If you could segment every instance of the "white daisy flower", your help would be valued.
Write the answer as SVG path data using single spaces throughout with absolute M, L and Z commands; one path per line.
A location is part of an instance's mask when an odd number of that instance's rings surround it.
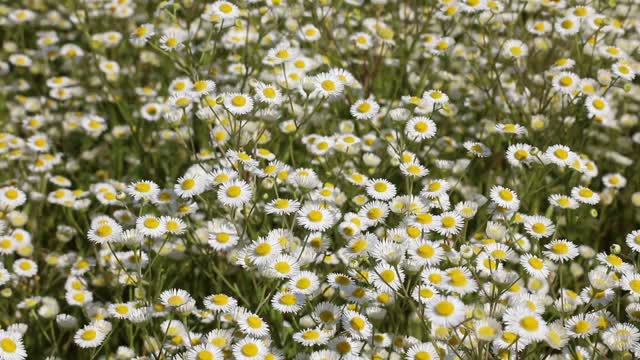
M 524 307 L 516 307 L 512 308 L 507 308 L 502 320 L 506 323 L 506 330 L 514 333 L 526 340 L 537 341 L 544 340 L 547 332 L 547 325 L 540 315 L 531 311 Z
M 298 223 L 308 230 L 313 231 L 318 231 L 323 232 L 330 228 L 334 225 L 336 219 L 333 212 L 331 210 L 313 202 L 306 202 L 297 213 L 297 219 Z
M 29 278 L 35 276 L 38 272 L 38 265 L 33 261 L 29 259 L 18 259 L 13 263 L 12 267 L 13 271 L 17 276 Z
M 309 347 L 319 345 L 323 345 L 327 343 L 330 337 L 331 336 L 320 327 L 302 330 L 293 334 L 293 339 L 297 342 L 304 346 Z
M 435 226 L 434 230 L 441 235 L 446 236 L 452 236 L 458 234 L 462 228 L 464 224 L 464 219 L 457 213 L 453 211 L 449 211 L 441 214 L 434 220 L 437 225 Z
M 376 116 L 379 111 L 380 107 L 376 101 L 365 99 L 366 100 L 360 99 L 355 102 L 350 108 L 350 112 L 353 117 L 359 120 L 367 120 L 371 119 Z
M 24 192 L 16 187 L 12 186 L 0 188 L 0 208 L 10 210 L 14 209 L 22 205 L 26 202 L 27 198 Z
M 367 180 L 365 185 L 366 189 L 368 195 L 376 199 L 381 200 L 388 200 L 392 198 L 396 195 L 396 186 L 387 180 L 379 178 L 377 179 L 371 179 Z
M 101 320 L 100 320 L 87 325 L 77 331 L 74 336 L 74 341 L 79 347 L 84 348 L 95 348 L 101 345 L 104 340 L 108 334 L 111 330 L 111 323 Z
M 551 236 L 555 231 L 555 226 L 551 220 L 543 216 L 536 215 L 532 216 L 527 216 L 524 220 L 524 227 L 528 234 L 538 239 L 539 239 Z
M 549 196 L 549 203 L 554 206 L 565 209 L 576 209 L 579 207 L 579 203 L 573 198 L 569 196 L 560 194 L 553 194 Z
M 217 312 L 229 312 L 237 306 L 237 300 L 234 298 L 222 293 L 214 294 L 208 296 L 203 299 L 203 303 L 206 308 L 212 311 Z
M 591 205 L 597 205 L 600 201 L 600 196 L 589 188 L 583 186 L 573 187 L 571 191 L 571 196 L 576 200 L 581 203 Z
M 593 334 L 598 331 L 597 324 L 597 318 L 592 314 L 585 314 L 584 313 L 573 316 L 566 321 L 565 326 L 567 330 L 568 335 L 573 338 L 585 338 Z
M 253 192 L 250 186 L 243 180 L 236 179 L 225 183 L 220 186 L 217 192 L 217 196 L 222 204 L 227 206 L 238 207 L 243 205 L 251 200 L 253 195 Z
M 438 352 L 434 346 L 430 343 L 420 343 L 412 346 L 407 349 L 405 359 L 408 360 L 437 360 L 441 357 Z
M 294 257 L 287 255 L 279 255 L 271 260 L 265 267 L 268 271 L 268 275 L 275 278 L 290 278 L 298 274 L 300 268 L 299 264 Z
M 405 133 L 407 137 L 411 140 L 415 142 L 419 142 L 428 139 L 432 138 L 436 135 L 437 128 L 436 124 L 431 119 L 424 117 L 420 116 L 410 119 L 406 124 L 405 129 Z
M 560 72 L 553 77 L 552 82 L 553 89 L 563 94 L 572 95 L 578 87 L 580 83 L 580 78 L 575 74 L 571 72 Z
M 345 310 L 341 317 L 341 321 L 343 329 L 347 331 L 351 336 L 352 338 L 359 339 L 366 339 L 370 337 L 372 330 L 372 326 L 368 319 L 363 315 L 354 311 L 350 310 Z
M 422 190 L 420 194 L 425 197 L 431 199 L 435 199 L 446 193 L 449 189 L 451 185 L 447 181 L 443 179 L 433 179 L 429 180 L 425 183 L 425 187 Z
M 238 319 L 238 324 L 241 331 L 250 336 L 259 337 L 268 336 L 269 332 L 269 327 L 267 323 L 259 316 L 255 314 L 250 313 L 246 313 Z
M 129 194 L 136 200 L 150 200 L 156 197 L 159 192 L 159 188 L 157 184 L 151 181 L 139 181 L 130 184 L 126 189 Z
M 329 73 L 323 73 L 316 75 L 313 81 L 315 92 L 322 97 L 326 97 L 331 98 L 340 96 L 344 89 L 344 83 L 336 76 Z
M 92 221 L 91 226 L 87 234 L 89 240 L 98 244 L 101 244 L 120 241 L 122 239 L 123 229 L 116 221 L 108 217 L 104 216 L 95 219 Z
M 163 305 L 170 307 L 177 308 L 187 304 L 193 300 L 191 296 L 187 291 L 180 289 L 172 289 L 164 291 L 160 294 L 160 300 Z
M 491 188 L 490 195 L 491 200 L 499 206 L 508 209 L 513 210 L 517 210 L 520 205 L 520 201 L 517 195 L 513 190 L 500 186 L 495 186 Z
M 569 147 L 562 145 L 557 144 L 552 146 L 548 147 L 546 151 L 545 150 L 546 159 L 555 164 L 562 167 L 570 165 L 576 157 L 575 153 L 572 152 Z
M 232 348 L 232 353 L 234 358 L 240 360 L 256 360 L 263 359 L 268 351 L 268 349 L 262 341 L 256 338 L 251 337 L 247 337 L 235 343 Z
M 159 218 L 155 216 L 151 215 L 145 215 L 136 219 L 136 230 L 142 235 L 151 237 L 156 238 L 160 237 L 165 234 L 166 228 L 164 222 Z
M 459 298 L 452 296 L 436 296 L 433 300 L 426 304 L 425 310 L 426 316 L 434 325 L 441 325 L 449 327 L 456 326 L 463 321 L 465 317 L 466 307 L 464 303 Z
M 527 273 L 531 276 L 535 278 L 543 279 L 547 277 L 550 271 L 548 267 L 545 263 L 543 259 L 531 254 L 523 254 L 520 258 L 520 263 Z
M 631 249 L 632 250 L 636 252 L 640 252 L 640 228 L 639 230 L 635 230 L 631 232 L 626 235 L 625 240 L 626 243 Z
M 558 262 L 562 262 L 566 261 L 571 260 L 578 256 L 579 254 L 578 248 L 571 242 L 567 240 L 563 239 L 556 239 L 545 245 L 546 251 L 542 251 L 544 255 L 553 261 Z
M 299 201 L 293 199 L 277 198 L 268 203 L 265 207 L 265 213 L 269 214 L 273 214 L 282 215 L 294 213 L 298 211 L 301 205 Z
M 187 351 L 186 356 L 186 360 L 218 360 L 225 359 L 222 350 L 211 344 L 198 344 Z
M 252 111 L 254 104 L 253 99 L 248 95 L 240 93 L 228 93 L 224 95 L 224 105 L 227 110 L 234 115 L 243 115 L 248 113 Z

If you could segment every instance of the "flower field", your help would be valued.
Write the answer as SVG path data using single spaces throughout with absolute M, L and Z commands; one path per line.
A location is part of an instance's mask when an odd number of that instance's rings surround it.
M 14 0 L 0 3 L 0 360 L 44 359 L 167 360 L 385 360 L 640 359 L 640 81 L 640 2 L 633 0 L 217 0 Z

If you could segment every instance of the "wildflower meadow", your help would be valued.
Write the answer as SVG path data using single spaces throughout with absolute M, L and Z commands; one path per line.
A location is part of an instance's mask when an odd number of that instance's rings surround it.
M 640 1 L 632 0 L 4 0 L 0 6 L 0 360 L 44 359 L 49 360 L 395 360 L 640 359 L 640 75 Z

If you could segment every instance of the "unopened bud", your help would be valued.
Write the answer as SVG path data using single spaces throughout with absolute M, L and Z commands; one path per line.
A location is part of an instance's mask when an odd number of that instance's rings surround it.
M 622 250 L 620 245 L 617 244 L 613 244 L 610 248 L 610 252 L 613 254 L 620 254 L 621 250 Z

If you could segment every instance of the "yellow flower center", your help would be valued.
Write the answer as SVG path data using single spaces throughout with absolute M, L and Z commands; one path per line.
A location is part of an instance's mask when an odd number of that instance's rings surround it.
M 203 350 L 197 353 L 197 360 L 213 360 L 215 359 L 212 353 L 208 350 Z
M 510 201 L 513 199 L 513 195 L 509 190 L 503 189 L 499 191 L 499 194 L 500 198 L 506 201 Z
M 502 339 L 506 342 L 510 344 L 514 343 L 517 339 L 517 335 L 515 333 L 511 332 L 503 332 Z
M 601 110 L 605 108 L 606 104 L 603 100 L 599 99 L 594 99 L 596 100 L 593 100 L 592 104 L 596 109 Z
M 387 270 L 385 270 L 380 273 L 380 276 L 386 283 L 390 283 L 394 281 L 395 279 L 395 273 L 393 270 L 389 269 Z
M 572 77 L 568 76 L 564 76 L 560 78 L 560 84 L 565 87 L 569 87 L 569 86 L 573 85 L 573 81 Z
M 541 270 L 544 266 L 544 265 L 543 261 L 538 258 L 534 257 L 532 257 L 532 258 L 528 260 L 529 265 L 533 268 L 537 270 Z
M 259 351 L 259 349 L 257 345 L 252 343 L 248 343 L 242 346 L 241 350 L 242 354 L 249 357 L 253 357 L 257 355 Z
M 96 234 L 101 237 L 107 237 L 112 234 L 112 230 L 111 226 L 105 224 L 100 226 L 96 229 Z
M 526 159 L 529 155 L 528 152 L 522 149 L 519 149 L 515 151 L 514 156 L 517 160 L 521 161 Z
M 238 95 L 237 95 L 232 98 L 232 101 L 231 101 L 234 106 L 240 107 L 244 106 L 247 102 L 247 100 L 244 96 Z
M 129 310 L 129 307 L 123 304 L 119 304 L 115 306 L 115 311 L 119 314 L 123 315 L 128 314 Z
M 242 192 L 241 186 L 233 185 L 229 187 L 226 192 L 227 196 L 231 198 L 237 198 Z
M 428 278 L 431 283 L 438 284 L 440 283 L 442 279 L 441 275 L 437 273 L 433 273 L 428 276 Z
M 310 221 L 315 222 L 319 222 L 323 219 L 323 215 L 321 211 L 317 210 L 313 210 L 308 213 L 307 217 Z
M 6 353 L 11 353 L 15 352 L 17 348 L 17 344 L 10 338 L 3 338 L 0 342 L 0 348 Z
M 328 79 L 321 82 L 321 87 L 326 91 L 332 91 L 336 89 L 336 85 L 334 81 Z
M 418 255 L 424 258 L 430 258 L 435 255 L 435 250 L 432 246 L 428 245 L 423 245 L 419 247 L 418 247 L 416 251 Z
M 350 324 L 355 330 L 360 331 L 364 329 L 366 325 L 366 323 L 362 318 L 358 317 L 355 317 L 350 320 Z
M 296 283 L 296 287 L 304 290 L 310 287 L 311 285 L 311 280 L 307 278 L 300 278 Z
M 520 321 L 520 323 L 521 327 L 527 331 L 532 332 L 536 331 L 539 327 L 539 322 L 535 317 L 531 316 L 524 316 Z
M 576 333 L 584 333 L 590 330 L 591 326 L 591 325 L 588 321 L 582 320 L 580 320 L 575 323 L 574 329 Z
M 357 107 L 357 111 L 361 113 L 366 113 L 370 111 L 372 107 L 369 103 L 365 102 L 363 102 Z
M 442 225 L 442 227 L 447 228 L 451 228 L 455 226 L 456 222 L 454 218 L 449 216 L 445 216 L 447 217 L 443 217 L 441 221 Z
M 640 293 L 640 280 L 638 279 L 634 279 L 630 281 L 629 282 L 629 288 L 631 288 L 634 292 L 639 293 Z
M 378 182 L 374 184 L 374 190 L 378 192 L 383 192 L 387 191 L 388 187 L 386 183 L 382 182 Z
M 578 193 L 581 197 L 588 198 L 589 198 L 593 196 L 593 192 L 590 189 L 586 188 L 582 188 Z
M 484 337 L 491 337 L 495 336 L 496 332 L 495 329 L 489 326 L 484 326 L 480 328 L 479 327 L 478 332 L 479 334 Z
M 151 189 L 151 185 L 148 183 L 139 183 L 135 185 L 135 189 L 139 192 L 145 193 L 150 191 Z
M 262 243 L 258 245 L 257 245 L 255 250 L 256 254 L 260 256 L 264 256 L 270 253 L 272 249 L 270 244 L 266 243 Z
M 368 246 L 368 242 L 366 240 L 362 239 L 358 239 L 353 242 L 350 247 L 352 251 L 353 252 L 357 253 L 363 251 Z
M 184 304 L 185 303 L 185 299 L 182 296 L 178 295 L 174 295 L 170 297 L 169 297 L 167 301 L 169 305 L 174 306 L 179 306 Z
M 421 290 L 420 288 L 419 294 L 421 298 L 431 298 L 434 294 L 432 290 L 428 288 L 422 288 Z
M 568 151 L 565 150 L 561 148 L 554 150 L 554 155 L 558 158 L 563 160 L 567 159 L 569 155 Z
M 145 36 L 148 32 L 147 28 L 143 26 L 139 26 L 135 31 L 135 35 L 138 37 L 142 37 Z
M 219 10 L 224 13 L 227 14 L 231 12 L 232 12 L 233 8 L 230 4 L 225 2 L 226 3 L 222 3 L 219 7 Z
M 451 284 L 456 287 L 464 287 L 468 282 L 468 281 L 463 271 L 459 269 L 454 269 L 450 271 L 449 270 L 448 276 L 449 274 Z
M 274 266 L 275 270 L 282 274 L 286 274 L 290 272 L 291 271 L 291 267 L 288 263 L 284 261 L 279 261 L 281 262 L 277 262 Z
M 443 316 L 450 316 L 454 313 L 455 309 L 455 306 L 450 302 L 445 300 L 438 303 L 435 307 L 435 311 L 438 315 Z
M 262 327 L 262 321 L 258 316 L 252 315 L 248 317 L 247 318 L 247 323 L 249 326 L 250 327 L 254 329 L 258 329 Z
M 92 329 L 88 329 L 82 333 L 81 338 L 86 341 L 90 341 L 95 339 L 97 337 L 97 333 L 96 331 Z
M 181 187 L 184 190 L 190 190 L 194 188 L 196 184 L 195 180 L 193 179 L 187 179 L 182 182 Z
M 619 257 L 616 255 L 612 254 L 607 256 L 607 261 L 614 266 L 618 267 L 622 265 L 623 264 L 623 260 Z
M 157 219 L 153 217 L 151 217 L 144 220 L 144 226 L 148 228 L 153 229 L 157 228 L 160 224 L 160 221 Z
M 263 90 L 263 95 L 268 98 L 275 98 L 277 93 L 276 93 L 275 89 L 271 88 L 272 87 L 268 87 Z
M 560 242 L 553 244 L 551 247 L 552 252 L 559 255 L 567 254 L 569 250 L 569 246 L 565 243 L 563 242 Z
M 287 293 L 280 298 L 280 303 L 284 305 L 292 305 L 296 304 L 297 300 L 295 295 L 288 293 Z
M 316 330 L 309 330 L 304 333 L 302 337 L 306 340 L 316 340 L 320 338 L 320 333 Z
M 536 223 L 532 225 L 532 231 L 538 234 L 541 234 L 545 232 L 547 228 L 543 223 Z
M 19 194 L 20 193 L 16 190 L 14 189 L 10 189 L 5 192 L 5 197 L 11 200 L 14 200 L 18 198 Z
M 423 133 L 428 131 L 429 130 L 429 126 L 428 123 L 424 122 L 418 122 L 414 125 L 414 129 L 418 132 Z

